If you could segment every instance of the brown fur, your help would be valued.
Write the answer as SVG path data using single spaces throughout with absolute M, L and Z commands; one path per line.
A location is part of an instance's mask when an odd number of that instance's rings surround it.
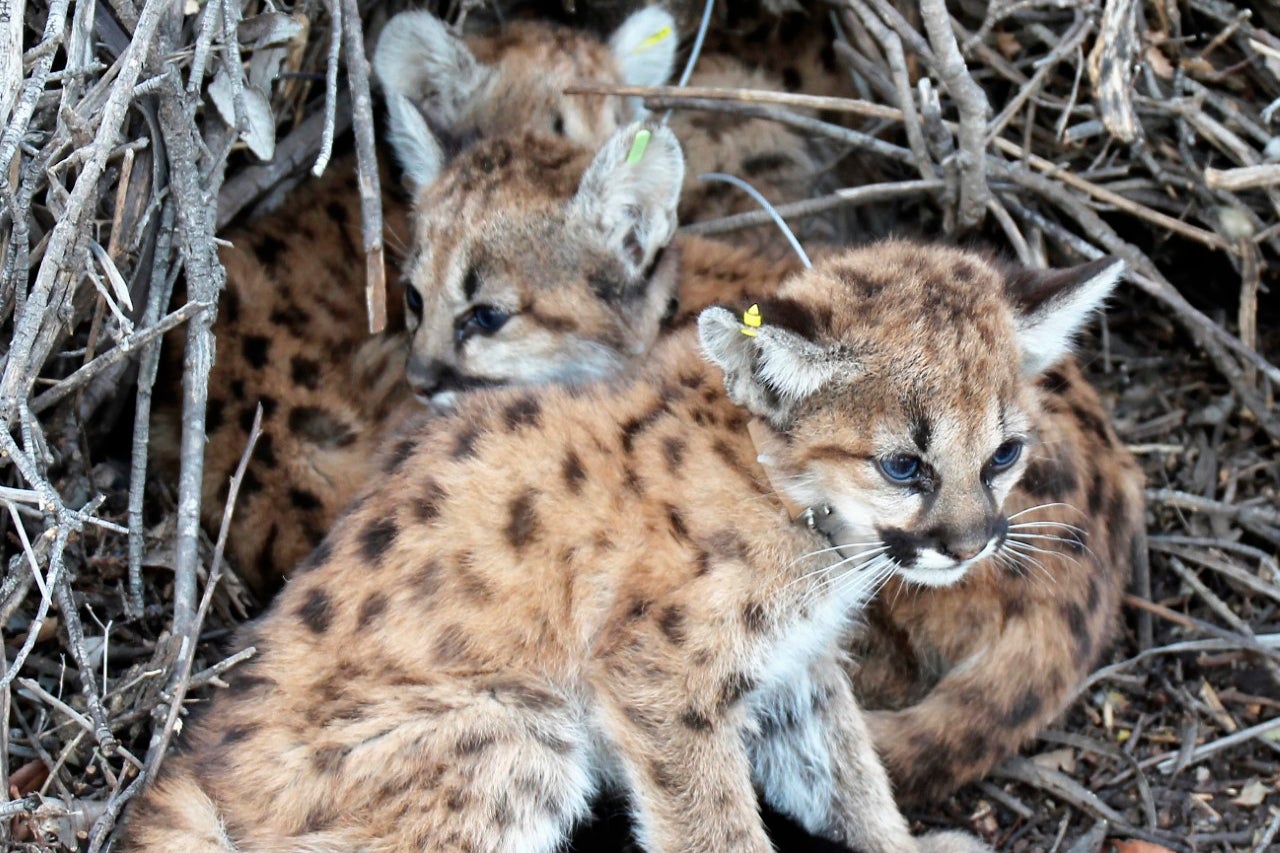
M 256 405 L 264 405 L 263 434 L 242 485 L 228 553 L 245 582 L 261 596 L 272 591 L 286 571 L 313 549 L 339 510 L 369 476 L 372 454 L 382 437 L 409 412 L 403 378 L 405 342 L 399 330 L 368 338 L 364 333 L 364 260 L 354 162 L 335 160 L 324 177 L 293 192 L 283 209 L 224 236 L 232 244 L 219 250 L 228 280 L 215 331 L 218 353 L 210 378 L 202 514 L 207 529 L 217 532 L 230 479 L 243 452 Z M 622 114 L 620 99 L 566 97 L 559 92 L 565 80 L 596 74 L 605 82 L 619 82 L 613 58 L 600 40 L 564 28 L 528 23 L 467 40 L 470 48 L 495 70 L 496 96 L 477 100 L 452 132 L 460 136 L 500 134 L 550 122 L 552 115 L 567 114 L 566 132 L 577 144 L 594 145 L 615 129 Z M 173 334 L 160 387 L 172 389 L 157 404 L 152 450 L 161 471 L 177 471 L 180 425 L 181 338 Z M 409 242 L 408 208 L 396 192 L 383 193 L 384 237 L 394 256 Z M 403 328 L 401 295 L 388 299 L 391 330 Z M 551 146 L 562 153 L 572 148 L 552 139 Z
M 850 252 L 782 288 L 805 340 L 838 358 L 857 352 L 864 376 L 841 372 L 813 392 L 748 410 L 732 402 L 746 381 L 713 328 L 725 312 L 699 318 L 706 361 L 688 331 L 670 337 L 636 378 L 583 387 L 479 393 L 462 400 L 457 416 L 428 419 L 405 434 L 409 444 L 355 503 L 262 620 L 242 637 L 259 650 L 199 723 L 188 726 L 189 752 L 171 759 L 129 818 L 125 848 L 130 851 L 551 850 L 584 811 L 597 783 L 608 780 L 630 793 L 647 849 L 768 851 L 751 782 L 754 774 L 769 800 L 816 832 L 869 851 L 914 850 L 870 747 L 835 644 L 868 583 L 840 565 L 821 537 L 791 520 L 755 458 L 760 451 L 745 428 L 753 415 L 785 441 L 770 465 L 861 477 L 874 402 L 900 379 L 946 384 L 974 369 L 957 358 L 927 363 L 928 336 L 907 343 L 905 359 L 876 345 L 904 300 L 890 293 L 861 302 L 854 281 L 877 270 L 883 254 Z M 1030 408 L 1036 395 L 1011 375 L 1009 309 L 989 291 L 996 277 L 989 272 L 966 287 L 985 320 L 945 333 L 951 300 L 907 304 L 962 353 L 981 354 L 993 340 L 985 377 L 992 392 Z M 974 840 L 948 833 L 922 839 L 920 850 L 978 850 Z M 757 339 L 763 356 L 796 336 L 770 324 Z M 935 289 L 960 253 L 938 252 L 928 282 Z M 729 348 L 752 347 L 729 317 Z
M 1066 359 L 1040 378 L 1037 388 L 1042 410 L 1027 471 L 1005 503 L 1010 515 L 1054 502 L 1017 520 L 1045 523 L 1026 531 L 1039 537 L 1028 542 L 1040 551 L 1025 556 L 1017 572 L 990 559 L 959 585 L 945 589 L 913 590 L 892 579 L 869 609 L 869 630 L 855 650 L 857 691 L 868 708 L 883 708 L 870 715 L 872 730 L 901 802 L 924 805 L 986 775 L 997 762 L 1018 750 L 1064 710 L 1080 682 L 1092 670 L 1115 634 L 1121 599 L 1135 561 L 1146 558 L 1143 473 L 1111 429 L 1109 416 L 1073 359 Z

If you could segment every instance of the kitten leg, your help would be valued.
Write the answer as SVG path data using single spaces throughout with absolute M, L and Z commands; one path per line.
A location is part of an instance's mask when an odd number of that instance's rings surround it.
M 656 709 L 641 696 L 629 696 L 615 701 L 605 712 L 604 727 L 619 749 L 623 775 L 630 795 L 640 847 L 650 853 L 702 853 L 709 850 L 730 853 L 771 853 L 773 849 L 764 830 L 751 781 L 750 768 L 743 742 L 741 712 L 717 713 L 690 708 L 672 713 Z
M 854 699 L 850 684 L 838 661 L 830 657 L 812 665 L 806 677 L 754 698 L 751 709 L 757 725 L 750 738 L 755 772 L 768 803 L 794 818 L 809 831 L 870 853 L 899 853 L 918 849 L 893 798 L 887 773 L 877 756 L 861 710 Z

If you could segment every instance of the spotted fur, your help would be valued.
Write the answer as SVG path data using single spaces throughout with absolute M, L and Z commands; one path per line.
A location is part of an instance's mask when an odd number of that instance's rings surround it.
M 840 485 L 870 477 L 866 430 L 886 387 L 944 384 L 969 375 L 960 358 L 927 359 L 933 335 L 885 352 L 876 319 L 905 307 L 943 334 L 954 299 L 968 290 L 986 322 L 960 326 L 945 338 L 962 353 L 993 351 L 984 380 L 1012 425 L 1038 416 L 1017 341 L 1023 317 L 998 292 L 1003 278 L 977 258 L 953 251 L 891 247 L 847 252 L 784 285 L 756 337 L 743 336 L 737 315 L 716 307 L 662 343 L 637 375 L 588 385 L 478 392 L 460 401 L 456 415 L 428 418 L 404 434 L 411 444 L 347 512 L 309 562 L 244 637 L 258 652 L 185 735 L 188 751 L 170 759 L 128 819 L 125 850 L 527 850 L 555 850 L 598 790 L 612 786 L 626 793 L 644 849 L 769 851 L 754 792 L 813 832 L 867 851 L 982 851 L 978 841 L 954 832 L 912 839 L 896 808 L 842 665 L 842 641 L 856 612 L 882 578 L 842 559 L 815 530 L 793 522 L 774 484 L 794 499 L 829 503 L 848 526 L 882 489 L 870 485 L 851 497 Z M 909 303 L 887 289 L 864 301 L 856 283 L 902 255 L 933 259 L 922 289 L 948 298 Z M 930 414 L 965 424 L 957 440 L 989 451 L 989 424 L 974 425 L 964 395 L 931 398 Z M 961 288 L 936 277 L 963 260 L 981 274 Z M 752 421 L 769 437 L 763 448 L 750 435 Z
M 282 574 L 313 549 L 337 513 L 369 475 L 377 442 L 410 411 L 404 382 L 405 346 L 399 294 L 389 307 L 391 332 L 369 339 L 363 332 L 365 270 L 354 162 L 347 158 L 333 163 L 323 179 L 296 190 L 278 212 L 224 236 L 232 244 L 219 249 L 228 282 L 214 330 L 218 352 L 210 378 L 202 516 L 207 529 L 217 532 L 231 476 L 243 451 L 256 406 L 263 405 L 263 434 L 242 485 L 228 552 L 245 582 L 262 595 L 276 587 Z M 597 146 L 630 115 L 631 106 L 618 99 L 566 97 L 560 92 L 566 79 L 592 79 L 615 83 L 648 81 L 647 77 L 625 77 L 623 65 L 638 38 L 670 20 L 657 9 L 628 18 L 609 43 L 565 28 L 531 22 L 461 41 L 426 12 L 399 16 L 385 29 L 411 41 L 412 51 L 382 50 L 376 63 L 388 95 L 412 102 L 410 115 L 457 141 L 520 132 L 529 126 L 563 125 L 549 144 L 559 158 L 570 145 Z M 158 398 L 152 449 L 161 470 L 175 471 L 179 457 L 181 341 L 175 334 L 166 349 L 170 355 L 160 387 L 172 389 Z M 410 239 L 407 205 L 390 190 L 382 197 L 386 241 L 395 251 Z M 448 100 L 448 110 L 427 95 L 457 80 L 459 64 L 486 82 Z M 672 57 L 659 49 L 644 52 L 648 64 L 631 74 L 669 74 Z M 423 61 L 431 45 L 445 58 L 434 66 L 441 76 L 403 71 L 411 60 Z

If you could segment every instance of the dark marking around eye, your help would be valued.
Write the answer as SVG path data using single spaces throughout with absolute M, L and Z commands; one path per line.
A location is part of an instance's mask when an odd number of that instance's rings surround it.
M 921 413 L 913 416 L 910 427 L 912 440 L 922 453 L 927 451 L 932 437 L 933 426 L 927 415 Z
M 463 281 L 463 290 L 464 298 L 469 302 L 473 300 L 479 289 L 480 284 L 477 271 L 474 267 L 469 267 Z

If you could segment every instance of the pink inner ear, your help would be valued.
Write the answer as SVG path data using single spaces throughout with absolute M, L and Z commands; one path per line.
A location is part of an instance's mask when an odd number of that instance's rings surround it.
M 1120 261 L 1117 257 L 1107 256 L 1085 264 L 1063 269 L 1038 270 L 1018 266 L 1006 272 L 1006 295 L 1020 313 L 1032 313 L 1048 302 L 1093 279 L 1104 270 Z

